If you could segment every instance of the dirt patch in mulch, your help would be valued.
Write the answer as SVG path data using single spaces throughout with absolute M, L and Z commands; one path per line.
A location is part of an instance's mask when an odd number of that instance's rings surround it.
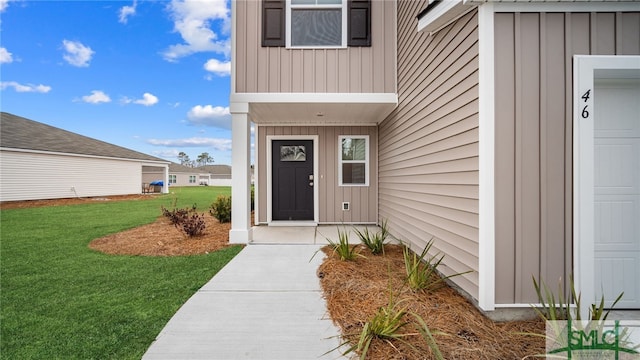
M 203 235 L 194 237 L 188 237 L 174 226 L 166 217 L 160 217 L 153 223 L 96 239 L 89 244 L 89 248 L 109 254 L 128 255 L 157 256 L 175 256 L 205 254 L 229 247 L 229 237 L 230 223 L 222 223 L 208 214 L 204 215 L 206 227 Z
M 445 359 L 522 359 L 528 356 L 545 353 L 544 339 L 523 333 L 544 334 L 544 322 L 538 320 L 497 323 L 487 318 L 455 290 L 445 286 L 433 292 L 413 291 L 404 285 L 406 276 L 401 245 L 385 245 L 385 255 L 372 255 L 364 249 L 360 252 L 365 256 L 353 261 L 342 261 L 327 247 L 323 248 L 327 256 L 318 271 L 329 313 L 334 322 L 341 329 L 344 339 L 356 345 L 365 323 L 370 320 L 379 308 L 387 306 L 391 289 L 400 307 L 418 315 L 427 323 L 432 332 L 443 333 L 434 337 Z M 434 354 L 415 326 L 415 319 L 405 314 L 405 320 L 411 323 L 402 328 L 402 334 L 415 334 L 404 338 L 413 348 L 400 341 L 374 338 L 367 353 L 367 359 L 389 360 L 394 359 L 432 359 Z

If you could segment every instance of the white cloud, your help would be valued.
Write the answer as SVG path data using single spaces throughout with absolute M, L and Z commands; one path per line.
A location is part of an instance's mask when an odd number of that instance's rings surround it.
M 9 81 L 7 82 L 0 82 L 0 89 L 13 88 L 17 92 L 30 92 L 43 93 L 47 93 L 51 90 L 51 86 L 28 84 L 21 84 L 14 81 Z
M 0 47 L 0 63 L 11 63 L 13 60 L 12 53 L 7 50 L 6 48 L 2 47 Z
M 165 150 L 151 151 L 151 155 L 163 158 L 177 158 L 180 151 L 176 149 L 169 149 Z
M 111 102 L 111 98 L 106 94 L 102 91 L 98 90 L 93 90 L 90 95 L 86 95 L 81 98 L 84 102 L 93 104 L 106 103 Z
M 147 106 L 151 106 L 157 104 L 159 100 L 157 97 L 150 93 L 144 93 L 142 98 L 140 99 L 135 100 L 124 97 L 121 101 L 126 104 L 131 103 Z
M 214 58 L 207 60 L 204 66 L 205 70 L 213 73 L 220 76 L 226 76 L 230 75 L 231 65 L 230 61 L 222 62 Z
M 4 12 L 8 6 L 9 0 L 0 0 L 0 12 Z
M 229 107 L 206 105 L 205 106 L 197 105 L 192 108 L 187 114 L 188 122 L 194 125 L 201 125 L 218 127 L 226 129 L 231 129 L 231 117 Z
M 127 23 L 129 17 L 135 15 L 136 11 L 137 4 L 137 0 L 134 0 L 132 5 L 130 6 L 123 6 L 119 11 L 119 22 L 125 24 Z
M 213 52 L 222 53 L 228 55 L 230 51 L 230 41 L 228 35 L 230 31 L 230 10 L 227 6 L 227 0 L 172 0 L 168 7 L 171 17 L 174 22 L 174 30 L 180 34 L 185 43 L 172 45 L 163 53 L 164 58 L 169 61 L 175 61 L 180 58 L 198 52 Z M 212 23 L 216 20 L 221 21 L 220 33 L 214 32 L 211 28 Z
M 70 41 L 65 39 L 63 42 L 63 46 L 66 53 L 63 55 L 64 61 L 65 60 L 70 64 L 74 66 L 81 67 L 88 67 L 92 57 L 95 52 L 89 47 L 84 45 L 77 41 Z
M 195 137 L 190 138 L 180 139 L 148 139 L 146 143 L 156 146 L 183 147 L 210 147 L 216 150 L 225 151 L 231 150 L 231 139 L 215 138 Z

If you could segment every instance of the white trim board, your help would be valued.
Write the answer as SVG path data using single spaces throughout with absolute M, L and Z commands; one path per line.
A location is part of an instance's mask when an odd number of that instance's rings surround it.
M 390 104 L 398 104 L 398 95 L 395 93 L 231 93 L 230 98 L 230 103 L 326 103 L 347 104 L 351 103 L 360 104 L 373 104 L 377 103 Z

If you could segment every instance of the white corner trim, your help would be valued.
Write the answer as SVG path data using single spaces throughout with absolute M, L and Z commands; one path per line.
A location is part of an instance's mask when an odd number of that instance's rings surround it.
M 479 248 L 478 252 L 479 260 L 478 268 L 479 273 L 478 306 L 485 311 L 493 311 L 495 306 L 495 201 L 495 99 L 494 84 L 495 80 L 494 59 L 494 13 L 493 4 L 489 3 L 479 7 L 478 17 L 479 35 L 479 167 Z
M 230 92 L 231 94 L 235 93 L 236 89 L 236 43 L 237 7 L 237 1 L 231 1 L 231 37 L 231 64 L 230 79 L 231 83 L 230 88 Z
M 372 104 L 382 103 L 393 104 L 398 104 L 398 95 L 395 93 L 231 93 L 230 100 L 231 103 L 277 103 L 336 103 L 347 104 L 351 103 Z

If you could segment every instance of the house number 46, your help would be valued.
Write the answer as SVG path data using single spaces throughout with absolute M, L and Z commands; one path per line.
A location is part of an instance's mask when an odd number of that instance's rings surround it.
M 588 105 L 585 104 L 582 110 L 581 114 L 582 118 L 586 118 L 585 119 L 589 117 L 589 112 Z M 586 91 L 581 97 L 584 101 L 586 104 L 590 96 L 591 89 L 590 89 Z

